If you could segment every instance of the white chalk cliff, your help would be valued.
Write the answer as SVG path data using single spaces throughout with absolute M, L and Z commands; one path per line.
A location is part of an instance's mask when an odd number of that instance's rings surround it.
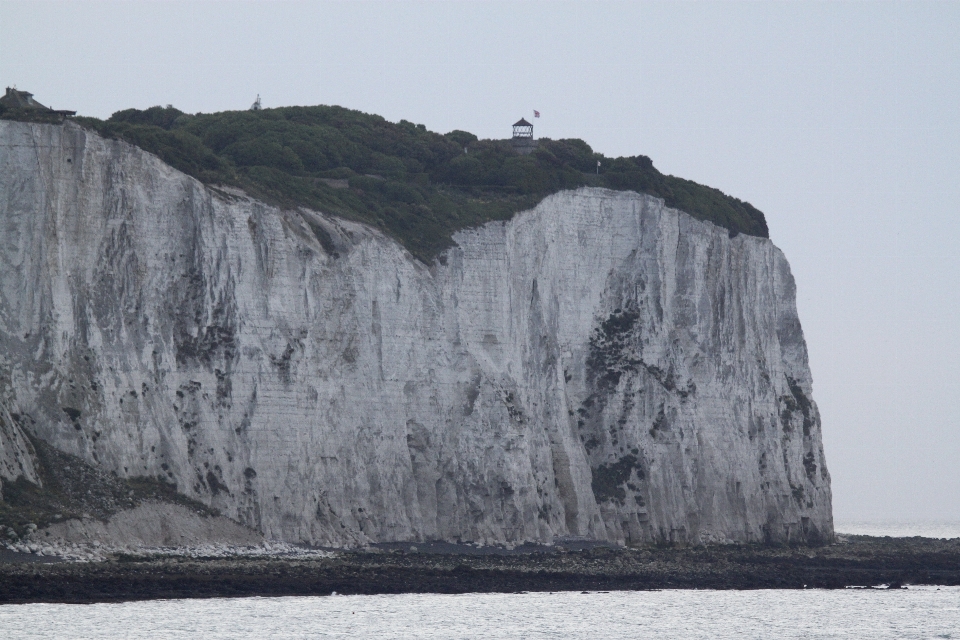
M 399 540 L 540 541 L 576 536 L 628 543 L 829 539 L 833 534 L 830 486 L 790 266 L 769 239 L 738 235 L 664 206 L 661 200 L 637 193 L 590 189 L 558 193 L 512 219 L 457 233 L 454 246 L 429 267 L 375 229 L 305 210 L 279 210 L 238 193 L 209 188 L 135 147 L 99 137 L 74 124 L 0 123 L 0 476 L 35 480 L 25 431 L 120 477 L 163 476 L 186 494 L 275 539 L 337 546 Z

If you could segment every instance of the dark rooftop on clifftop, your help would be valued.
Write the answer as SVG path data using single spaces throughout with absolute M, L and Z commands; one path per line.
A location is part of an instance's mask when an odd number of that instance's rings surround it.
M 22 109 L 48 111 L 63 116 L 71 116 L 76 114 L 76 111 L 66 110 L 55 110 L 40 103 L 33 98 L 33 94 L 29 92 L 19 90 L 14 87 L 6 87 L 6 92 L 4 96 L 0 98 L 0 105 L 10 109 Z

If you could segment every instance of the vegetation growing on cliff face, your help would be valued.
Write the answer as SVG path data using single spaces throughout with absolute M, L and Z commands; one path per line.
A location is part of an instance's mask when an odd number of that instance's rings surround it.
M 284 206 L 300 205 L 375 225 L 401 241 L 417 257 L 427 262 L 450 244 L 453 231 L 495 220 L 509 219 L 515 212 L 532 207 L 544 197 L 561 190 L 589 186 L 644 192 L 660 197 L 670 206 L 738 233 L 767 237 L 767 227 L 762 213 L 749 204 L 693 182 L 661 174 L 646 156 L 605 158 L 580 139 L 540 139 L 538 149 L 530 155 L 516 154 L 509 140 L 481 140 L 466 131 L 455 131 L 442 135 L 405 120 L 393 124 L 378 116 L 333 106 L 298 107 L 188 115 L 170 106 L 117 112 L 107 121 L 80 117 L 75 120 L 105 136 L 122 139 L 155 154 L 170 165 L 207 183 L 237 186 L 256 197 Z

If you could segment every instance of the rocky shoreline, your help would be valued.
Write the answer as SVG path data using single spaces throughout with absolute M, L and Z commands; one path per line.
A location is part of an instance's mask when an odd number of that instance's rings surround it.
M 452 545 L 399 545 L 355 551 L 329 551 L 263 547 L 256 553 L 210 547 L 190 551 L 158 549 L 136 553 L 106 552 L 99 561 L 77 562 L 59 561 L 54 557 L 6 552 L 0 562 L 0 603 L 56 602 L 83 603 L 172 598 L 365 594 L 499 592 L 579 590 L 826 588 L 893 586 L 916 584 L 960 585 L 960 539 L 841 537 L 836 544 L 819 547 L 724 546 L 627 548 L 589 545 L 507 549 L 493 548 L 456 548 Z

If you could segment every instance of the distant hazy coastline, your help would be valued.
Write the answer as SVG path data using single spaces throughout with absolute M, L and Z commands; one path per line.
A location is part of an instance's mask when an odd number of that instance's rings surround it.
M 885 520 L 851 520 L 835 520 L 835 531 L 839 534 L 859 535 L 879 537 L 919 537 L 944 539 L 960 538 L 960 521 L 907 521 Z

